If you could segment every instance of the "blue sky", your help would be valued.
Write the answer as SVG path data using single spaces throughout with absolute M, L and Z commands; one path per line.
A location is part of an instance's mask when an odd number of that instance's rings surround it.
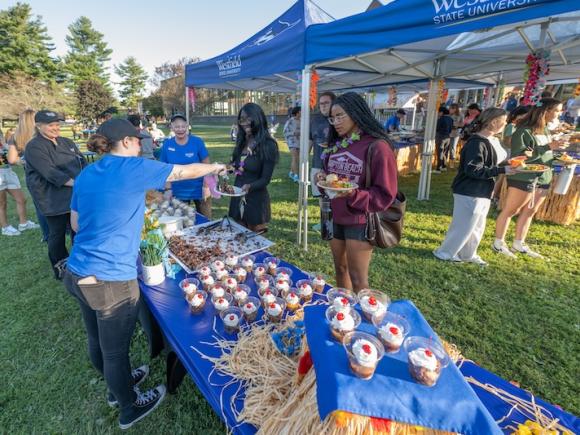
M 207 59 L 228 50 L 263 28 L 292 5 L 295 0 L 180 0 L 128 0 L 106 0 L 90 1 L 68 0 L 20 0 L 32 7 L 33 13 L 41 16 L 56 46 L 55 55 L 64 55 L 67 50 L 65 42 L 68 26 L 81 15 L 85 15 L 92 21 L 95 28 L 105 35 L 105 40 L 113 51 L 111 65 L 118 64 L 130 55 L 135 56 L 150 75 L 156 66 L 166 61 L 173 61 L 184 56 L 195 56 Z M 372 0 L 316 0 L 317 4 L 336 19 L 364 11 Z M 14 5 L 18 0 L 3 0 L 1 9 Z M 111 68 L 112 80 L 117 80 Z

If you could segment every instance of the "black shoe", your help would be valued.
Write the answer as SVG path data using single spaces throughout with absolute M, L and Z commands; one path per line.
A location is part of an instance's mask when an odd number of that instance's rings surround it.
M 66 269 L 68 258 L 68 257 L 65 258 L 60 260 L 53 266 L 54 276 L 55 274 L 55 279 L 61 281 L 63 280 Z
M 133 381 L 135 387 L 142 383 L 145 380 L 149 373 L 149 368 L 147 365 L 143 365 L 133 370 L 132 370 L 131 374 Z M 118 402 L 110 390 L 107 397 L 107 402 L 110 407 L 114 407 L 118 405 Z
M 164 398 L 166 393 L 166 389 L 164 385 L 160 385 L 155 388 L 143 393 L 138 392 L 136 400 L 131 408 L 126 411 L 125 415 L 121 415 L 119 422 L 119 427 L 124 430 L 129 428 L 152 412 L 161 403 Z

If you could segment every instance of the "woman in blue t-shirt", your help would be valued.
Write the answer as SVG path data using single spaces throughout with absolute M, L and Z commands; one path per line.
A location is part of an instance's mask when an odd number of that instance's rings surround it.
M 131 372 L 129 350 L 138 312 L 140 293 L 137 281 L 137 261 L 141 231 L 144 220 L 146 190 L 163 188 L 167 181 L 186 180 L 226 170 L 224 165 L 208 164 L 172 165 L 139 157 L 141 133 L 125 119 L 112 119 L 102 124 L 87 144 L 88 150 L 104 155 L 100 160 L 86 168 L 75 180 L 71 203 L 71 225 L 77 235 L 69 258 L 64 278 L 65 287 L 78 301 L 87 331 L 89 354 L 92 364 L 104 377 L 109 389 L 108 404 L 120 407 L 120 427 L 125 430 L 154 410 L 165 396 L 165 388 L 163 384 L 142 394 L 136 387 L 148 373 L 148 366 L 143 366 Z
M 200 137 L 189 134 L 189 128 L 185 116 L 180 114 L 175 114 L 171 119 L 170 123 L 171 129 L 175 136 L 164 141 L 159 160 L 163 162 L 177 164 L 206 163 L 210 162 L 209 155 L 204 142 Z M 195 205 L 196 211 L 211 219 L 211 194 L 209 188 L 205 185 L 203 177 L 190 180 L 174 181 L 166 184 L 166 190 L 171 191 L 172 196 L 182 201 Z

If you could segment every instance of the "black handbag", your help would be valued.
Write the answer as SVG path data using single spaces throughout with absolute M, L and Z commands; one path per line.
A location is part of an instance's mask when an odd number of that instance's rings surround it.
M 401 191 L 397 191 L 395 200 L 386 210 L 367 214 L 367 222 L 365 232 L 365 236 L 368 242 L 377 247 L 382 248 L 391 248 L 397 246 L 401 241 L 403 230 L 403 221 L 406 208 L 406 197 Z M 369 145 L 366 161 L 365 186 L 368 190 L 371 184 L 371 160 L 375 142 L 374 142 Z

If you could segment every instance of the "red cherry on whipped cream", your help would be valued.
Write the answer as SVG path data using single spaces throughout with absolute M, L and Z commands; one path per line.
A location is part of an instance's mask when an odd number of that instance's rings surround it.
M 223 298 L 219 298 L 221 299 L 218 299 L 218 303 L 223 304 L 225 300 Z
M 270 308 L 275 309 L 276 308 L 276 304 L 275 303 L 271 303 L 269 306 Z
M 285 281 L 283 280 L 279 280 L 277 281 L 279 285 L 280 283 L 280 285 L 285 283 Z
M 365 344 L 362 346 L 362 350 L 367 354 L 371 354 L 372 352 L 372 350 L 370 346 L 371 345 Z
M 393 326 L 394 327 L 390 327 L 389 330 L 393 335 L 397 335 L 399 334 L 399 330 L 398 328 Z
M 376 298 L 375 298 L 371 296 L 372 297 L 369 297 L 368 301 L 370 305 L 377 305 L 377 301 Z
M 337 320 L 341 321 L 345 320 L 343 319 L 345 318 L 344 313 L 340 312 L 336 315 Z
M 245 306 L 249 309 L 253 308 L 253 304 L 251 303 L 249 303 Z
M 427 350 L 426 348 L 425 353 L 427 357 L 432 357 L 433 355 L 432 350 L 431 352 L 428 348 Z
M 264 294 L 267 295 L 273 294 L 272 293 L 269 289 L 265 291 Z
M 229 284 L 233 284 L 233 280 L 230 278 L 229 277 L 227 281 L 228 283 Z
M 340 301 L 342 304 L 343 305 L 345 306 L 349 304 L 349 303 L 348 299 L 344 298 L 341 298 Z
M 234 315 L 230 315 L 229 318 L 232 322 L 233 321 L 235 320 L 235 316 Z
M 201 293 L 197 293 L 199 294 L 196 294 L 196 297 L 200 299 L 203 299 L 203 295 Z

